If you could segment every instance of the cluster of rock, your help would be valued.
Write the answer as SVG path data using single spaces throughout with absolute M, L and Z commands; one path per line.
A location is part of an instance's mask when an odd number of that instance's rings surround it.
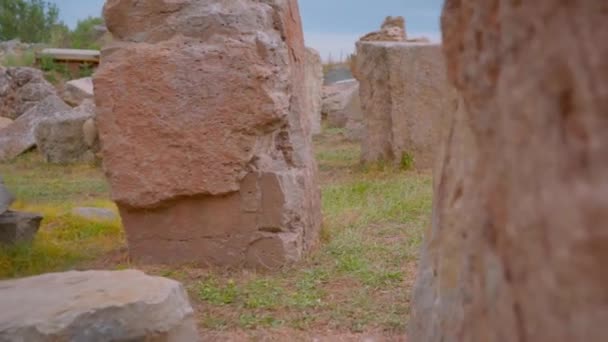
M 14 200 L 14 196 L 10 193 L 3 183 L 3 180 L 0 176 L 0 245 L 9 245 L 26 244 L 32 242 L 40 226 L 42 220 L 42 216 L 33 213 L 19 212 L 10 210 L 10 207 Z
M 180 283 L 166 278 L 148 276 L 141 272 L 132 270 L 122 271 L 97 271 L 54 273 L 14 280 L 0 281 L 0 307 L 4 308 L 0 313 L 0 341 L 25 341 L 32 342 L 55 341 L 165 341 L 186 342 L 199 340 L 194 313 L 185 290 Z
M 388 36 L 379 33 L 386 32 L 405 32 L 404 21 L 401 17 L 390 17 L 385 20 L 381 31 L 364 36 L 357 44 L 357 50 L 353 63 L 354 76 L 359 80 L 359 97 L 362 114 L 359 116 L 363 122 L 361 131 L 362 161 L 366 163 L 383 161 L 421 169 L 432 168 L 437 138 L 436 123 L 444 113 L 452 111 L 455 104 L 454 91 L 447 81 L 440 45 L 407 40 L 405 34 Z
M 25 67 L 4 68 L 0 66 L 0 161 L 8 161 L 38 145 L 39 150 L 49 162 L 66 163 L 93 159 L 97 148 L 94 118 L 95 114 L 95 106 L 91 101 L 93 94 L 92 83 L 90 79 L 75 80 L 67 83 L 64 97 L 68 102 L 64 101 L 53 85 L 46 81 L 42 72 L 37 69 Z M 69 104 L 80 106 L 73 109 Z
M 20 55 L 27 51 L 31 50 L 38 45 L 26 43 L 21 42 L 19 39 L 12 39 L 14 40 L 2 41 L 0 43 L 0 59 L 2 59 L 6 56 L 16 55 Z
M 102 62 L 94 77 L 97 118 L 104 167 L 127 234 L 130 254 L 137 262 L 213 264 L 273 268 L 296 261 L 315 246 L 320 228 L 320 194 L 316 178 L 317 168 L 312 149 L 312 126 L 307 106 L 305 66 L 306 54 L 297 0 L 242 1 L 234 2 L 219 1 L 141 2 L 136 7 L 133 0 L 117 0 L 106 3 L 104 11 L 107 26 L 117 41 L 102 51 Z
M 440 121 L 441 139 L 435 171 L 432 226 L 427 233 L 414 292 L 408 339 L 415 341 L 524 341 L 553 342 L 580 341 L 601 342 L 608 336 L 608 279 L 606 271 L 608 244 L 608 57 L 608 14 L 599 3 L 541 0 L 530 2 L 469 0 L 446 0 L 442 19 L 443 41 L 449 82 L 459 91 L 459 105 Z
M 361 37 L 358 41 L 404 41 L 407 39 L 407 35 L 405 25 L 405 19 L 400 16 L 392 17 L 390 16 L 385 18 L 380 30 L 371 32 Z

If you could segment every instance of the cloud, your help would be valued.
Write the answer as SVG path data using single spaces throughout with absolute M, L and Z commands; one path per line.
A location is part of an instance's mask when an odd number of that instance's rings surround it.
M 355 49 L 355 43 L 365 33 L 336 33 L 314 32 L 305 32 L 305 40 L 306 46 L 316 49 L 320 54 L 323 60 L 327 62 L 330 58 L 334 61 L 344 60 L 348 55 L 353 53 Z M 410 31 L 408 33 L 408 37 L 427 37 L 433 42 L 441 42 L 441 34 L 438 32 L 420 32 Z

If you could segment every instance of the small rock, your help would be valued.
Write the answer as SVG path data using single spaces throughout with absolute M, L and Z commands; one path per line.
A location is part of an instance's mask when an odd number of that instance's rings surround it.
M 0 176 L 0 215 L 6 212 L 14 200 L 13 196 L 4 185 L 3 182 L 2 178 Z
M 85 132 L 85 124 L 95 116 L 95 107 L 91 100 L 86 100 L 78 107 L 48 118 L 41 121 L 36 129 L 35 134 L 36 144 L 40 153 L 44 156 L 47 162 L 62 164 L 76 162 L 89 162 L 95 160 L 94 142 L 95 132 Z M 89 145 L 90 139 L 93 139 L 93 143 Z
M 66 104 L 58 96 L 52 95 L 44 99 L 18 118 L 10 125 L 4 128 L 0 129 L 0 161 L 6 161 L 14 158 L 35 146 L 36 142 L 34 134 L 35 130 L 40 122 L 44 119 L 57 115 L 70 109 L 70 107 Z
M 166 278 L 148 276 L 142 272 L 134 270 L 122 271 L 97 271 L 54 273 L 14 280 L 0 282 L 0 308 L 7 308 L 0 311 L 0 341 L 26 341 L 31 342 L 58 341 L 165 341 L 186 342 L 199 340 L 193 312 L 186 292 L 180 283 Z
M 63 96 L 64 101 L 73 106 L 79 106 L 85 100 L 89 99 L 93 99 L 94 93 L 93 81 L 91 77 L 84 78 L 68 81 L 65 85 Z
M 77 207 L 72 210 L 72 214 L 76 216 L 91 220 L 106 221 L 112 221 L 118 219 L 118 215 L 113 211 L 109 209 L 102 208 L 86 207 Z
M 7 211 L 0 215 L 0 244 L 11 245 L 22 243 L 31 243 L 33 240 L 40 226 L 43 217 L 37 214 L 11 211 Z

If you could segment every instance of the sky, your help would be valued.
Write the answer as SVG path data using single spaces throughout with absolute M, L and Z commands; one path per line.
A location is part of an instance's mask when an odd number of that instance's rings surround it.
M 441 40 L 439 28 L 439 17 L 443 0 L 299 0 L 299 4 L 304 28 L 306 45 L 317 49 L 325 61 L 330 56 L 335 60 L 345 57 L 354 50 L 354 44 L 358 38 L 364 34 L 378 29 L 384 18 L 389 15 L 400 15 L 405 17 L 408 35 L 410 37 L 424 36 L 436 42 Z M 100 16 L 104 0 L 49 0 L 59 6 L 62 21 L 73 28 L 78 20 L 91 16 Z

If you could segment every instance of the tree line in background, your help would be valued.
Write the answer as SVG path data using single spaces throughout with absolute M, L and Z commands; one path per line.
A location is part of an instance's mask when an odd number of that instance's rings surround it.
M 44 0 L 0 0 L 0 42 L 19 38 L 22 42 L 31 43 L 45 43 L 55 47 L 85 49 L 99 49 L 98 40 L 100 33 L 96 30 L 96 26 L 103 24 L 103 19 L 92 17 L 79 21 L 73 31 L 59 19 L 59 10 L 56 5 Z

